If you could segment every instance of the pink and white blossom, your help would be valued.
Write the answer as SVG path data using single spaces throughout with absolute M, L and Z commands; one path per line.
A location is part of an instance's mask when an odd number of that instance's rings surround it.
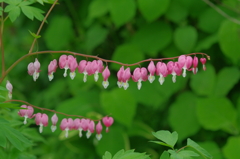
M 182 76 L 185 77 L 186 77 L 186 70 L 190 68 L 192 65 L 192 61 L 193 61 L 191 56 L 190 56 L 183 55 L 179 56 L 178 60 L 178 64 L 179 68 L 183 69 L 183 73 Z
M 193 62 L 193 66 L 192 70 L 195 75 L 198 71 L 198 58 L 195 56 L 194 55 Z
M 140 82 L 145 81 L 148 79 L 147 73 L 147 69 L 143 67 L 141 68 L 137 67 L 139 68 L 137 68 L 134 70 L 132 78 L 134 82 L 138 82 L 138 84 L 137 84 L 139 91 L 141 89 L 142 83 Z
M 110 75 L 110 72 L 107 65 L 102 73 L 103 79 L 103 80 L 102 84 L 105 89 L 107 88 L 109 84 L 108 79 Z
M 34 62 L 29 63 L 28 68 L 28 74 L 32 76 L 33 76 L 33 80 L 36 81 L 38 79 L 40 70 L 40 64 L 37 58 L 35 58 L 35 62 L 33 63 Z
M 73 129 L 74 127 L 74 123 L 72 118 L 67 118 L 69 119 L 64 118 L 61 122 L 60 127 L 61 130 L 65 131 L 65 136 L 67 139 L 68 135 L 68 131 Z
M 168 74 L 167 64 L 166 66 L 166 64 L 162 62 L 158 62 L 156 66 L 156 75 L 160 76 L 159 78 L 159 82 L 162 86 L 163 82 L 164 84 L 165 78 Z
M 27 108 L 25 109 L 20 109 L 18 113 L 19 116 L 24 117 L 24 122 L 22 123 L 27 124 L 27 118 L 32 118 L 36 115 L 33 115 L 34 110 L 33 107 L 24 105 L 20 106 L 23 108 Z
M 55 73 L 58 66 L 57 65 L 57 61 L 55 58 L 53 61 L 52 60 L 48 66 L 48 76 L 50 82 L 54 77 L 53 73 Z
M 35 115 L 35 119 L 36 125 L 37 125 L 41 126 L 39 127 L 39 131 L 41 134 L 43 130 L 43 126 L 45 126 L 45 128 L 48 124 L 48 116 L 46 114 L 38 113 Z
M 170 61 L 167 63 L 167 66 L 169 74 L 172 74 L 172 80 L 175 84 L 176 80 L 176 75 L 180 76 L 182 73 L 182 68 L 180 68 L 178 62 L 174 62 Z
M 206 65 L 205 67 L 206 62 L 206 58 L 200 58 L 200 62 L 201 62 L 203 66 L 203 70 L 205 71 L 206 69 Z
M 155 79 L 155 75 L 154 77 L 156 70 L 156 66 L 155 66 L 153 61 L 151 61 L 148 66 L 148 70 L 150 73 L 150 75 L 148 75 L 148 79 L 151 84 Z
M 101 133 L 103 128 L 100 120 L 96 126 L 96 130 L 97 134 L 96 133 L 96 137 L 99 141 L 102 137 L 102 134 Z
M 57 128 L 56 125 L 57 121 L 58 123 L 58 118 L 56 114 L 56 112 L 52 117 L 51 119 L 52 123 L 51 129 L 53 133 Z
M 88 126 L 88 130 L 86 136 L 88 139 L 90 137 L 93 132 L 94 134 L 95 125 L 94 121 L 90 120 L 89 119 Z
M 81 119 L 78 118 L 73 121 L 74 123 L 74 128 L 75 130 L 79 130 L 79 137 L 82 137 L 82 129 L 83 131 L 82 127 L 82 123 Z
M 8 91 L 8 98 L 11 99 L 12 99 L 12 93 L 13 87 L 9 80 L 7 80 L 6 88 Z
M 118 72 L 117 74 L 118 80 L 117 84 L 120 89 L 122 87 L 126 90 L 129 86 L 128 82 L 131 77 L 130 67 L 129 69 L 128 67 L 125 71 L 123 65 Z
M 75 71 L 78 66 L 78 64 L 76 58 L 75 58 L 71 55 L 61 55 L 59 59 L 59 65 L 60 69 L 65 69 L 63 76 L 66 77 L 67 75 L 67 70 L 70 69 L 70 78 L 73 79 L 74 79 L 76 75 Z
M 104 125 L 106 126 L 106 132 L 109 132 L 109 127 L 113 124 L 114 120 L 112 117 L 104 117 L 102 120 Z

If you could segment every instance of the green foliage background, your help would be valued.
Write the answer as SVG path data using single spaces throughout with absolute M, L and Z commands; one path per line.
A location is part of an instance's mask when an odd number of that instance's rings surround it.
M 11 126 L 24 134 L 17 137 L 15 145 L 10 144 L 7 139 L 0 139 L 0 150 L 1 158 L 53 159 L 58 158 L 85 158 L 89 159 L 100 158 L 107 150 L 113 154 L 122 149 L 128 150 L 133 149 L 138 152 L 147 152 L 153 159 L 157 159 L 165 148 L 147 141 L 154 140 L 152 132 L 159 130 L 177 131 L 179 135 L 178 148 L 187 143 L 186 139 L 190 137 L 211 153 L 215 159 L 239 159 L 240 135 L 240 42 L 240 25 L 228 20 L 202 0 L 69 0 L 61 0 L 50 15 L 41 33 L 41 37 L 33 51 L 42 50 L 68 50 L 114 60 L 125 63 L 134 63 L 144 59 L 151 58 L 172 57 L 194 52 L 203 52 L 211 55 L 211 60 L 207 62 L 207 70 L 203 71 L 200 63 L 198 67 L 200 71 L 195 75 L 188 71 L 186 78 L 177 77 L 177 83 L 172 83 L 170 74 L 162 86 L 156 80 L 152 83 L 144 82 L 140 91 L 132 80 L 127 91 L 117 88 L 117 81 L 116 74 L 121 65 L 109 64 L 111 70 L 110 85 L 106 90 L 101 86 L 102 77 L 96 84 L 92 76 L 88 77 L 87 83 L 83 83 L 83 75 L 78 73 L 74 80 L 63 77 L 63 70 L 58 69 L 53 80 L 49 82 L 47 75 L 47 66 L 51 60 L 58 59 L 60 55 L 53 54 L 30 57 L 18 64 L 10 73 L 8 78 L 14 86 L 13 99 L 21 99 L 38 106 L 72 114 L 82 115 L 91 118 L 98 116 L 111 114 L 116 120 L 109 133 L 103 133 L 103 138 L 98 142 L 93 136 L 89 139 L 78 137 L 77 131 L 72 131 L 67 139 L 58 127 L 57 132 L 51 133 L 50 126 L 44 128 L 42 135 L 38 133 L 38 128 L 32 119 L 26 126 L 22 124 L 22 118 L 18 117 L 17 111 L 11 111 L 1 110 L 1 115 L 9 121 Z M 7 67 L 29 51 L 33 38 L 29 32 L 36 32 L 40 22 L 36 20 L 29 20 L 22 12 L 13 24 L 10 20 L 6 21 L 4 36 L 5 54 Z M 239 19 L 240 2 L 236 0 L 214 0 L 214 4 L 230 16 Z M 37 57 L 41 64 L 41 72 L 39 78 L 35 83 L 27 73 L 27 65 Z M 36 4 L 34 6 L 46 11 L 51 4 Z M 10 131 L 6 125 L 6 121 L 0 121 L 0 124 L 6 127 L 1 133 Z M 32 144 L 25 140 L 25 137 L 31 140 Z M 78 61 L 86 58 L 77 57 Z M 65 116 L 59 115 L 60 120 Z M 51 118 L 53 114 L 47 112 Z M 147 62 L 141 66 L 147 66 Z

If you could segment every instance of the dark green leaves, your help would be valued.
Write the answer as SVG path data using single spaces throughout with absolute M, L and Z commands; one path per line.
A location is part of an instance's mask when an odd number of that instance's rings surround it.
M 30 6 L 26 6 L 28 5 L 24 6 L 24 5 L 20 7 L 22 8 L 21 9 L 24 14 L 30 19 L 33 20 L 35 18 L 39 20 L 40 21 L 41 21 L 45 18 L 44 17 L 42 14 L 45 12 L 37 8 Z
M 238 136 L 231 136 L 233 137 L 229 137 L 227 141 L 227 143 L 223 148 L 223 152 L 226 157 L 230 159 L 239 159 L 240 157 L 239 149 L 240 145 L 240 137 Z
M 134 0 L 110 0 L 109 6 L 110 10 L 110 14 L 112 18 L 113 21 L 117 27 L 121 26 L 132 19 L 135 15 L 136 9 L 136 5 Z
M 176 144 L 177 140 L 178 140 L 178 136 L 177 132 L 170 133 L 169 131 L 162 130 L 160 131 L 151 133 L 156 137 L 156 138 L 164 142 L 154 142 L 165 146 L 167 146 L 173 149 L 175 144 Z
M 139 8 L 143 16 L 147 21 L 151 22 L 155 20 L 159 17 L 164 13 L 165 13 L 170 3 L 170 0 L 138 0 L 138 2 Z
M 212 156 L 204 149 L 195 142 L 189 138 L 187 140 L 187 146 L 193 148 L 194 149 L 203 156 L 208 159 L 212 159 Z

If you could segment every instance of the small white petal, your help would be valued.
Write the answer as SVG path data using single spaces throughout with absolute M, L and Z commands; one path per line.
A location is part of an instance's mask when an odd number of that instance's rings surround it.
M 81 128 L 77 130 L 79 130 L 79 136 L 81 139 L 82 135 L 82 129 Z
M 67 138 L 68 137 L 68 133 L 69 129 L 67 127 L 65 130 L 65 137 Z
M 142 85 L 141 80 L 139 80 L 137 84 L 138 90 L 140 90 Z
M 70 72 L 70 78 L 73 80 L 74 79 L 76 75 L 75 70 L 74 72 Z
M 183 73 L 182 76 L 185 77 L 186 77 L 186 69 L 183 69 Z
M 173 75 L 172 78 L 173 83 L 177 82 L 176 81 L 176 75 Z
M 48 74 L 49 81 L 52 81 L 53 77 L 54 79 L 53 73 L 53 71 L 49 76 Z
M 102 137 L 102 134 L 96 134 L 96 137 L 99 141 Z
M 39 132 L 42 133 L 43 131 L 43 124 L 40 124 L 39 128 Z
M 90 137 L 92 133 L 88 130 L 87 134 L 86 135 L 87 138 L 91 138 Z
M 151 83 L 155 80 L 155 76 L 149 75 L 148 78 L 149 82 Z
M 96 83 L 97 82 L 99 77 L 98 73 L 97 71 L 94 75 L 94 79 Z
M 108 81 L 103 81 L 102 84 L 105 89 L 108 87 L 109 83 Z
M 164 83 L 165 79 L 161 74 L 159 80 L 160 85 L 162 85 Z
M 63 76 L 66 77 L 67 76 L 67 72 L 68 68 L 64 68 L 65 70 Z
M 118 81 L 117 84 L 120 89 L 123 85 L 123 83 Z
M 53 132 L 57 129 L 56 125 L 52 125 L 51 128 L 52 132 Z
M 129 86 L 128 82 L 126 81 L 127 82 L 123 83 L 123 87 L 125 91 Z

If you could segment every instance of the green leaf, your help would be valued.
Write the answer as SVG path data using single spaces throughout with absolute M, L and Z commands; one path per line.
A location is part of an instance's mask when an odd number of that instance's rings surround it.
M 222 151 L 219 147 L 217 143 L 212 141 L 208 141 L 204 142 L 198 142 L 198 144 L 206 150 L 212 155 L 214 159 L 216 158 L 217 159 L 223 159 L 223 156 Z
M 185 92 L 181 94 L 180 94 L 177 99 L 170 107 L 170 111 L 168 117 L 168 119 L 169 123 L 173 130 L 176 130 L 179 134 L 179 141 L 181 141 L 186 138 L 197 133 L 200 128 L 200 125 L 198 121 L 196 113 L 197 97 L 191 92 Z M 190 128 L 192 129 L 187 129 Z M 183 117 L 184 115 L 184 119 Z
M 149 22 L 151 22 L 155 20 L 165 13 L 168 8 L 169 4 L 170 4 L 170 0 L 138 0 L 138 5 L 141 12 L 144 18 Z
M 220 96 L 218 97 L 225 96 L 229 93 L 229 92 L 234 86 L 234 85 L 238 83 L 240 78 L 240 70 L 236 67 L 224 67 L 218 74 L 217 78 L 216 87 L 214 94 L 216 96 Z M 232 78 L 229 78 L 230 77 Z
M 169 153 L 166 151 L 165 151 L 161 154 L 160 159 L 171 159 L 169 157 Z
M 216 11 L 215 9 L 209 7 L 209 8 L 205 9 L 207 10 L 202 11 L 202 14 L 200 14 L 198 22 L 198 26 L 201 30 L 206 32 L 209 33 L 214 33 L 218 31 L 219 30 L 219 26 L 221 26 L 221 24 L 224 19 L 224 17 L 217 12 Z
M 202 155 L 206 157 L 207 158 L 212 159 L 212 156 L 204 149 L 195 142 L 189 138 L 187 140 L 187 146 L 188 146 L 194 149 Z
M 33 37 L 37 39 L 41 37 L 41 35 L 37 35 L 29 30 L 28 29 L 29 32 Z
M 106 151 L 103 157 L 101 158 L 104 159 L 112 159 L 112 156 L 110 152 Z
M 180 27 L 175 30 L 174 35 L 174 42 L 178 49 L 184 53 L 190 53 L 193 49 L 194 48 L 197 41 L 198 34 L 195 28 L 191 26 L 183 26 L 185 27 Z
M 22 11 L 29 19 L 33 20 L 34 18 L 34 17 L 40 21 L 42 21 L 44 18 L 43 13 L 45 12 L 40 9 L 30 6 L 23 6 L 25 5 L 21 6 Z
M 1 95 L 0 94 L 0 98 L 4 99 L 5 101 L 7 98 Z
M 168 147 L 172 148 L 172 146 L 163 142 L 157 141 L 149 141 L 153 143 L 154 143 Z
M 150 159 L 149 155 L 147 155 L 144 153 L 133 152 L 135 151 L 133 150 L 129 150 L 127 151 L 122 150 L 118 151 L 114 156 L 113 159 Z
M 153 132 L 152 134 L 157 138 L 162 141 L 171 146 L 171 148 L 174 148 L 174 146 L 176 143 L 178 139 L 178 133 L 174 131 L 173 133 L 169 133 L 171 132 L 164 130 L 160 130 L 162 131 Z
M 137 104 L 134 97 L 131 94 L 128 90 L 125 90 L 117 88 L 110 91 L 106 91 L 102 92 L 100 97 L 101 99 L 101 105 L 107 114 L 111 114 L 114 118 L 117 121 L 126 126 L 129 127 L 131 126 L 133 118 L 135 114 Z M 115 102 L 117 101 L 122 101 L 120 102 Z
M 7 108 L 18 109 L 22 109 L 20 106 L 19 108 L 19 104 L 5 103 L 0 103 L 0 107 L 3 108 Z
M 74 34 L 72 27 L 72 22 L 70 18 L 66 16 L 54 16 L 51 20 L 47 29 L 45 32 L 44 37 L 44 39 L 48 48 L 52 50 L 59 50 L 68 48 L 68 45 L 70 45 L 72 38 Z M 59 27 L 60 26 L 62 27 Z
M 4 87 L 0 86 L 0 91 L 9 91 L 5 88 L 7 87 Z
M 214 35 L 211 35 L 199 41 L 195 49 L 195 52 L 199 52 L 203 50 L 206 50 L 212 47 L 212 45 L 218 42 L 218 35 L 216 34 L 212 34 Z
M 44 4 L 43 0 L 38 0 L 36 1 L 43 5 Z
M 100 17 L 106 14 L 109 10 L 109 0 L 95 0 L 93 1 L 92 1 L 90 5 L 89 4 L 88 13 L 89 17 L 92 18 Z
M 215 88 L 216 79 L 216 75 L 214 67 L 211 65 L 206 65 L 207 70 L 205 71 L 200 71 L 195 75 L 193 75 L 191 76 L 190 85 L 192 89 L 197 95 L 206 96 L 210 96 L 212 95 Z
M 109 6 L 110 12 L 111 17 L 116 26 L 119 27 L 128 22 L 135 16 L 136 8 L 136 6 L 134 0 L 110 0 Z
M 118 46 L 114 52 L 113 55 L 112 60 L 118 61 L 124 63 L 133 63 L 143 60 L 144 58 L 143 52 L 138 49 L 139 48 L 134 45 L 130 44 L 125 44 Z M 111 65 L 111 69 L 112 68 L 116 70 L 119 70 L 121 66 L 122 65 L 112 63 Z
M 221 98 L 199 98 L 197 104 L 197 115 L 200 123 L 205 129 L 212 130 L 217 130 L 222 129 L 227 132 L 234 134 L 237 132 L 235 124 L 236 122 L 237 117 L 237 113 L 234 107 L 229 99 L 223 97 Z
M 6 148 L 7 142 L 7 140 L 4 132 L 2 131 L 0 131 L 0 146 L 4 148 Z
M 169 150 L 167 151 L 171 154 L 170 157 L 172 159 L 185 159 L 175 151 L 173 150 Z
M 108 133 L 107 133 L 104 131 L 102 131 L 102 135 L 103 135 L 102 139 L 100 140 L 96 146 L 96 150 L 99 155 L 101 155 L 108 151 L 112 154 L 118 153 L 117 152 L 121 149 L 127 149 L 125 148 L 129 147 L 129 141 L 128 137 L 125 133 L 121 127 L 115 127 L 114 123 L 113 126 L 111 126 Z
M 188 9 L 187 11 L 186 7 L 183 6 L 179 0 L 171 0 L 171 4 L 168 9 L 165 15 L 166 15 L 167 18 L 172 21 L 176 23 L 180 23 L 181 21 L 185 20 L 188 15 Z
M 18 18 L 21 12 L 20 7 L 19 7 L 15 5 L 10 4 L 8 5 L 7 5 L 4 11 L 5 12 L 9 12 L 9 17 L 12 22 L 14 22 L 17 18 L 17 16 Z
M 232 62 L 236 64 L 240 62 L 240 56 L 239 51 L 240 53 L 240 47 L 239 42 L 240 44 L 240 38 L 238 35 L 238 34 L 240 30 L 240 26 L 237 24 L 233 22 L 229 21 L 225 21 L 221 26 L 219 32 L 219 41 L 220 47 L 223 52 L 225 55 L 226 56 L 232 60 Z
M 223 154 L 224 154 L 226 158 L 233 159 L 239 159 L 240 157 L 239 149 L 240 145 L 240 136 L 232 136 L 230 137 L 229 137 L 226 144 L 223 148 Z
M 89 51 L 91 51 L 99 45 L 104 42 L 107 36 L 108 32 L 108 30 L 103 27 L 99 25 L 95 25 L 91 27 L 90 27 L 86 34 L 86 49 Z
M 133 37 L 131 41 L 134 44 L 140 48 L 141 50 L 142 51 L 146 53 L 150 56 L 156 56 L 158 53 L 160 51 L 166 47 L 171 43 L 172 39 L 172 30 L 169 24 L 162 22 L 155 22 L 153 23 L 144 25 L 144 26 L 139 29 Z
M 178 154 L 184 158 L 182 159 L 191 159 L 191 156 L 198 156 L 200 155 L 194 152 L 195 151 L 187 150 L 181 150 Z

